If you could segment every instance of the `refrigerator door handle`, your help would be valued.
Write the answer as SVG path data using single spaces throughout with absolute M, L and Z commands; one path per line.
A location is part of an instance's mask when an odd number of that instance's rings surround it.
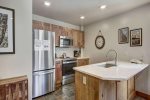
M 55 69 L 55 32 L 52 32 L 53 42 L 53 66 Z
M 54 71 L 49 71 L 47 72 L 39 72 L 32 74 L 35 75 L 42 75 L 54 73 Z

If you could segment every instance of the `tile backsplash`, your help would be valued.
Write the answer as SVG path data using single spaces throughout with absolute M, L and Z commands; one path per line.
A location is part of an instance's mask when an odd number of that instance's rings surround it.
M 61 57 L 63 53 L 66 53 L 66 56 L 69 57 L 74 57 L 74 50 L 79 50 L 79 48 L 62 48 L 56 47 L 55 51 L 56 50 L 57 57 Z

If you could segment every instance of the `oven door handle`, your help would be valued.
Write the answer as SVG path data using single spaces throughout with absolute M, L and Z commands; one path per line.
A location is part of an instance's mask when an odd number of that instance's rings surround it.
M 68 64 L 73 63 L 77 63 L 77 61 L 70 61 L 68 62 L 63 62 L 63 64 Z

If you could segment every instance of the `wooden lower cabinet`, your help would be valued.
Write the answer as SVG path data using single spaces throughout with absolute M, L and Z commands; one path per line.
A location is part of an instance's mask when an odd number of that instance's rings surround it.
M 55 63 L 56 67 L 55 73 L 56 79 L 56 89 L 60 88 L 62 85 L 62 60 L 58 60 L 60 61 L 56 61 L 56 65 Z
M 16 78 L 8 79 L 0 81 L 0 100 L 28 100 L 28 81 L 26 77 L 18 77 Z
M 113 81 L 101 80 L 97 78 L 81 73 L 76 71 L 75 74 L 75 89 L 76 91 L 75 100 L 133 100 L 133 99 L 135 96 L 135 86 L 134 77 L 130 79 L 127 81 Z
M 136 94 L 135 89 L 135 81 L 134 77 L 126 81 L 115 82 L 117 83 L 117 100 L 133 100 L 133 98 L 134 98 Z
M 77 59 L 77 66 L 82 66 L 90 64 L 89 63 L 89 58 L 84 58 L 82 59 Z
M 129 100 L 133 100 L 134 96 L 136 95 L 135 88 L 135 78 L 134 77 L 127 81 L 128 83 L 127 82 L 128 86 L 127 84 L 128 88 L 128 96 Z
M 89 76 L 88 77 L 88 83 L 87 81 L 88 85 L 88 93 L 89 97 L 88 100 L 99 100 L 99 79 Z
M 88 75 L 77 72 L 75 72 L 75 92 L 76 90 L 75 100 L 99 100 L 99 79 L 89 76 Z

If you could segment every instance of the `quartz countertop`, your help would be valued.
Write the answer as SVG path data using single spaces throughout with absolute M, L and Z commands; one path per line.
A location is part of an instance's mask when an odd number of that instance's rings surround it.
M 71 58 L 82 59 L 89 59 L 89 57 L 70 57 L 67 59 Z M 55 57 L 55 61 L 65 60 L 63 59 L 65 58 L 58 58 L 60 57 L 56 58 Z
M 77 59 L 89 59 L 89 57 L 77 57 Z
M 26 77 L 28 76 L 20 76 L 18 77 L 10 78 L 4 79 L 0 79 L 0 85 L 2 85 L 12 83 L 21 81 L 29 79 Z
M 84 66 L 78 67 L 76 67 L 72 68 L 76 71 L 81 72 L 88 75 L 104 80 L 113 80 L 120 81 L 127 80 L 134 76 L 140 72 L 145 69 L 150 65 L 146 64 L 136 64 L 128 62 L 126 62 L 118 61 L 117 66 L 115 66 L 107 68 L 101 66 L 107 63 L 106 62 L 94 64 Z

